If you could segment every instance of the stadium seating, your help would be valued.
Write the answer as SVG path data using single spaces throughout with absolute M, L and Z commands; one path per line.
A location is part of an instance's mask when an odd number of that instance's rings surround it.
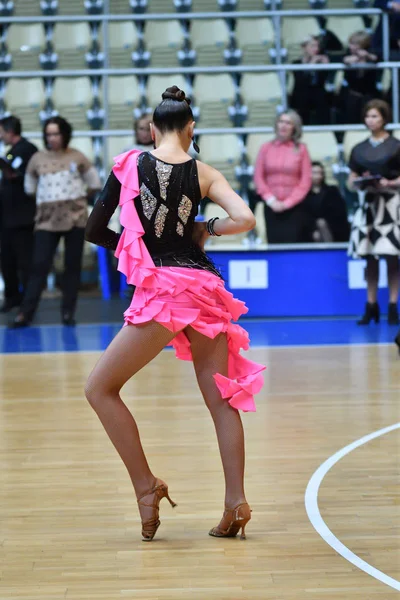
M 39 18 L 35 23 L 14 23 L 3 29 L 0 53 L 0 116 L 12 112 L 22 117 L 25 130 L 39 132 L 45 117 L 59 113 L 69 119 L 77 130 L 100 129 L 105 124 L 111 130 L 131 131 L 134 119 L 144 112 L 150 112 L 160 100 L 162 91 L 171 84 L 180 85 L 192 98 L 197 124 L 201 129 L 238 127 L 272 127 L 277 114 L 286 104 L 282 83 L 290 92 L 291 80 L 289 72 L 204 73 L 204 67 L 236 65 L 245 68 L 252 65 L 268 67 L 281 59 L 290 62 L 301 55 L 301 43 L 308 34 L 320 34 L 322 21 L 315 17 L 288 16 L 281 19 L 281 30 L 276 19 L 268 16 L 225 18 L 226 11 L 263 11 L 274 6 L 267 0 L 111 0 L 112 15 L 126 15 L 125 20 L 95 23 L 89 15 L 101 14 L 104 6 L 102 0 L 64 0 L 60 1 L 18 0 L 3 9 L 16 18 L 27 16 Z M 202 158 L 221 169 L 233 185 L 238 186 L 236 166 L 253 165 L 261 143 L 270 140 L 273 134 L 253 133 L 248 134 L 202 134 L 201 139 Z M 103 150 L 103 137 L 81 137 L 75 144 L 107 171 L 113 156 L 131 145 L 131 135 L 110 137 Z M 320 160 L 326 166 L 329 181 L 333 181 L 332 167 L 338 159 L 338 148 L 333 132 L 305 133 L 304 139 L 313 160 Z M 324 26 L 333 31 L 345 45 L 350 34 L 366 27 L 366 20 L 357 14 L 345 17 L 329 16 Z M 154 74 L 109 74 L 106 79 L 95 71 L 104 66 L 113 69 L 142 68 L 168 69 L 181 66 L 199 67 L 202 72 L 176 75 Z M 279 6 L 286 10 L 321 8 L 324 3 L 313 0 L 283 0 Z M 92 68 L 91 76 L 51 76 L 54 68 L 73 70 Z M 344 153 L 347 158 L 351 147 L 366 133 L 349 131 L 344 137 Z M 352 8 L 361 6 L 358 0 L 327 0 L 325 8 Z M 42 70 L 42 77 L 6 78 L 10 68 L 18 73 Z M 390 70 L 385 70 L 380 86 L 380 90 L 389 90 L 391 82 Z M 214 12 L 214 18 L 191 19 L 191 13 Z M 82 21 L 57 22 L 57 17 L 78 15 Z M 335 75 L 335 91 L 339 92 L 343 76 L 342 69 Z M 55 18 L 46 25 L 40 22 L 40 15 L 51 15 Z M 151 20 L 152 14 L 167 14 L 168 20 Z M 178 20 L 175 15 L 185 12 L 185 20 Z M 144 21 L 139 18 L 143 12 L 149 19 Z M 104 54 L 105 44 L 109 53 Z

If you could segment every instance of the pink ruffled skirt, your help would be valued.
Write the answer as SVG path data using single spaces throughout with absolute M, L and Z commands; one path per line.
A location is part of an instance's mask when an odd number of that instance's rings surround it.
M 172 332 L 179 332 L 171 343 L 179 359 L 192 360 L 190 343 L 183 329 L 189 325 L 198 332 L 210 338 L 214 338 L 221 333 L 226 333 L 229 353 L 228 364 L 228 377 L 215 373 L 214 378 L 222 397 L 227 399 L 232 407 L 245 411 L 255 411 L 254 394 L 259 392 L 263 384 L 262 372 L 266 367 L 247 359 L 240 354 L 241 349 L 245 350 L 249 349 L 249 335 L 243 328 L 233 322 L 248 311 L 244 303 L 234 297 L 225 287 L 223 282 L 219 277 L 205 270 L 175 267 L 159 267 L 152 273 L 152 287 L 136 287 L 131 305 L 124 314 L 126 325 L 143 323 L 154 320 Z

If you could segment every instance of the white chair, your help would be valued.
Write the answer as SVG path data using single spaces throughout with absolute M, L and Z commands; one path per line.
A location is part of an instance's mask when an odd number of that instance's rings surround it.
M 218 0 L 193 0 L 192 9 L 193 12 L 214 12 L 219 11 L 219 7 Z
M 86 113 L 90 106 L 92 101 L 92 96 L 91 85 L 89 79 L 85 77 L 70 78 L 66 77 L 60 77 L 55 80 L 53 91 L 53 99 L 55 107 L 59 112 L 61 116 L 65 118 L 72 123 L 75 129 L 85 129 L 88 127 Z
M 276 73 L 257 74 L 251 73 L 245 73 L 242 78 L 241 85 L 241 94 L 244 102 L 248 107 L 249 111 L 246 125 L 251 126 L 269 126 L 274 124 L 276 117 L 277 111 L 282 102 L 282 96 L 280 80 Z
M 237 188 L 237 183 L 235 173 L 235 167 L 237 166 L 240 156 L 240 147 L 238 137 L 234 134 L 226 134 L 208 135 L 202 135 L 200 140 L 201 160 L 212 166 L 222 172 L 233 188 Z
M 14 2 L 14 16 L 19 17 L 36 16 L 41 15 L 41 10 L 39 2 L 34 2 L 31 0 L 19 0 Z
M 43 25 L 39 24 L 27 25 L 13 24 L 8 28 L 7 35 L 7 43 L 8 49 L 12 57 L 12 70 L 36 70 L 40 68 L 39 55 L 43 51 L 45 40 Z
M 224 64 L 224 57 L 223 53 L 229 41 L 229 32 L 226 22 L 222 19 L 216 19 L 212 20 L 194 20 L 191 25 L 190 36 L 193 48 L 197 53 L 197 64 L 200 65 L 212 66 Z
M 127 22 L 109 22 L 109 50 L 110 66 L 113 68 L 128 68 L 132 67 L 132 61 L 131 56 L 137 45 L 137 30 L 133 21 Z
M 243 52 L 242 64 L 260 64 L 269 62 L 269 51 L 274 41 L 274 31 L 272 22 L 269 18 L 253 19 L 237 19 L 236 26 L 236 37 L 238 46 Z
M 196 76 L 193 91 L 196 104 L 200 109 L 199 127 L 229 127 L 231 123 L 229 118 L 228 109 L 235 97 L 235 87 L 232 79 L 229 74 L 220 74 L 214 75 L 200 74 Z
M 89 50 L 91 39 L 89 25 L 86 23 L 59 23 L 55 25 L 53 38 L 55 50 L 58 55 L 58 67 L 61 69 L 82 69 L 86 68 L 85 54 Z
M 151 52 L 151 66 L 162 66 L 169 67 L 178 65 L 177 53 L 183 42 L 183 31 L 179 22 L 175 20 L 169 21 L 147 21 L 145 29 L 145 35 L 146 49 Z
M 247 11 L 261 11 L 265 9 L 264 0 L 239 0 L 237 6 L 237 10 L 242 11 L 246 10 Z
M 173 0 L 150 0 L 148 7 L 147 12 L 152 13 L 174 13 L 176 9 L 175 8 Z
M 284 9 L 287 10 L 305 10 L 310 9 L 310 5 L 308 0 L 284 0 Z
M 10 79 L 7 84 L 5 94 L 5 101 L 8 109 L 12 113 L 18 116 L 21 120 L 25 131 L 41 129 L 39 113 L 43 106 L 45 96 L 43 82 L 38 78 L 30 78 L 26 79 Z
M 108 91 L 109 97 L 109 114 L 108 112 L 109 126 L 112 129 L 127 128 L 132 128 L 133 118 L 133 113 L 134 109 L 137 105 L 140 95 L 139 88 L 136 76 L 130 75 L 125 76 L 110 76 Z
M 204 134 L 201 138 L 201 155 L 203 160 L 212 166 L 216 163 L 223 163 L 236 164 L 240 157 L 240 147 L 237 135 L 235 134 Z
M 67 1 L 62 1 L 58 2 L 59 8 L 58 13 L 63 16 L 66 15 L 73 15 L 73 16 L 85 14 L 84 6 L 84 2 L 81 0 L 69 0 Z M 113 4 L 114 2 L 117 0 L 113 0 Z M 19 4 L 19 1 L 16 3 Z M 31 3 L 33 2 L 29 0 Z

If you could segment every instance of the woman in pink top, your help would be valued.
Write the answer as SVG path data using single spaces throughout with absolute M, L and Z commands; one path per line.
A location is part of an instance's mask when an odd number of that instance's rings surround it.
M 310 158 L 306 146 L 299 141 L 302 133 L 302 124 L 300 116 L 294 111 L 290 110 L 278 116 L 275 126 L 276 138 L 271 142 L 263 144 L 260 149 L 256 162 L 254 180 L 257 193 L 265 203 L 265 215 L 267 230 L 267 243 L 299 243 L 306 240 L 305 233 L 305 220 L 300 205 L 307 195 L 311 188 L 312 180 L 312 170 Z

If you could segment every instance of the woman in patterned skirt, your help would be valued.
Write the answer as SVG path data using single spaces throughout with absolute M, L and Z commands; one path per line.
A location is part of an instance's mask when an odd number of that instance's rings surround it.
M 379 258 L 385 258 L 387 263 L 389 292 L 388 323 L 399 324 L 398 310 L 400 235 L 400 142 L 384 129 L 391 117 L 389 104 L 381 100 L 372 100 L 366 104 L 364 111 L 365 123 L 371 134 L 369 138 L 355 146 L 352 151 L 349 164 L 351 172 L 349 178 L 349 187 L 358 190 L 360 203 L 354 215 L 350 240 L 349 255 L 366 259 L 367 301 L 365 312 L 357 324 L 362 325 L 369 324 L 372 319 L 379 323 L 380 313 L 377 296 L 379 273 Z

